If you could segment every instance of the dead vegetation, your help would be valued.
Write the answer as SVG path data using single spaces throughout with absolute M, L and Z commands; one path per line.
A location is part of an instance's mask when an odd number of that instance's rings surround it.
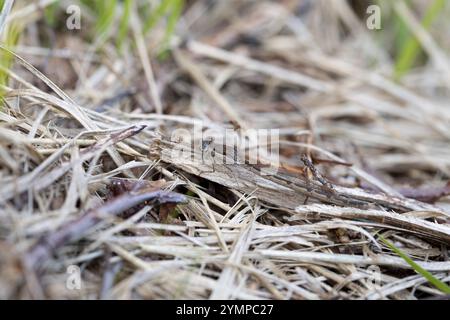
M 17 47 L 0 49 L 14 56 L 15 66 L 7 71 L 10 83 L 1 87 L 3 106 L 0 112 L 0 298 L 145 299 L 417 299 L 444 296 L 379 239 L 379 235 L 393 243 L 438 280 L 450 282 L 449 248 L 450 242 L 450 98 L 449 21 L 439 19 L 429 31 L 421 26 L 416 14 L 400 0 L 392 8 L 415 32 L 427 59 L 397 82 L 393 80 L 394 62 L 391 49 L 380 41 L 382 31 L 371 31 L 346 1 L 187 1 L 167 57 L 160 56 L 165 30 L 163 23 L 144 35 L 136 7 L 131 14 L 133 22 L 122 52 L 112 40 L 99 44 L 89 40 L 88 27 L 95 20 L 87 14 L 79 31 L 68 31 L 63 24 L 53 28 L 43 23 L 43 9 L 30 2 L 16 3 L 7 22 L 19 21 L 26 26 Z M 214 139 L 191 153 L 215 152 L 213 163 L 176 161 L 171 154 L 181 144 L 170 137 L 174 129 L 192 129 L 197 125 L 220 132 L 230 129 L 279 129 L 280 168 L 275 175 L 262 175 L 261 167 L 239 158 L 239 163 L 225 164 L 218 157 L 228 157 Z M 80 266 L 82 283 L 81 290 L 69 290 L 66 285 L 70 265 Z M 38 1 L 44 8 L 53 1 Z M 47 37 L 57 40 L 47 47 Z

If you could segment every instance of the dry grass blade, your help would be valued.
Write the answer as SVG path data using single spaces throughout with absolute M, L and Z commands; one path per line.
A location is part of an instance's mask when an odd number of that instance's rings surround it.
M 410 217 L 405 214 L 401 215 L 401 214 L 376 210 L 363 210 L 348 208 L 342 208 L 318 204 L 316 205 L 310 205 L 300 206 L 296 208 L 296 212 L 300 214 L 298 218 L 303 218 L 308 217 L 312 218 L 316 216 L 319 218 L 340 218 L 354 220 L 358 219 L 381 223 L 387 226 L 387 227 L 392 226 L 400 228 L 406 232 L 410 232 L 435 241 L 441 242 L 447 246 L 450 242 L 450 229 L 448 226 L 430 222 L 421 219 Z M 296 220 L 296 215 L 290 218 Z
M 180 203 L 186 201 L 184 196 L 173 192 L 159 190 L 155 191 L 149 191 L 130 193 L 126 194 L 109 201 L 98 208 L 91 209 L 75 221 L 69 223 L 53 233 L 46 236 L 39 240 L 37 244 L 26 254 L 24 262 L 28 268 L 39 269 L 42 263 L 47 260 L 60 248 L 66 244 L 81 238 L 87 231 L 106 218 L 117 215 L 141 203 L 146 202 L 155 201 L 161 204 L 166 203 Z

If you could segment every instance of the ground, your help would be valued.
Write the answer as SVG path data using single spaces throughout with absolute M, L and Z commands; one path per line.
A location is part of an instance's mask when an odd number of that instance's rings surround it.
M 75 299 L 421 299 L 444 297 L 449 294 L 450 195 L 450 49 L 449 4 L 445 1 L 329 1 L 325 0 L 195 1 L 111 1 L 4 1 L 5 8 L 14 2 L 11 10 L 0 15 L 1 56 L 0 84 L 0 298 Z

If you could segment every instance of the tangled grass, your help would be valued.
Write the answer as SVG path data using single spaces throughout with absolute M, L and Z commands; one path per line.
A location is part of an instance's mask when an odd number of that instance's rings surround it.
M 156 2 L 147 10 L 143 1 L 124 0 L 98 11 L 84 1 L 17 1 L 8 16 L 2 38 L 0 72 L 1 101 L 0 126 L 0 298 L 95 299 L 417 299 L 445 297 L 450 279 L 449 245 L 450 241 L 450 112 L 449 5 L 441 1 L 379 1 L 383 15 L 395 17 L 383 23 L 383 30 L 375 31 L 365 28 L 365 13 L 350 1 L 182 1 Z M 198 125 L 221 132 L 231 128 L 279 129 L 280 171 L 269 177 L 244 161 L 239 165 L 181 163 L 168 156 L 179 142 L 171 140 L 172 130 Z M 74 3 L 82 7 L 82 30 L 65 29 L 64 7 Z M 68 266 L 81 268 L 81 290 L 67 288 Z M 25 27 L 13 35 L 14 22 Z M 423 20 L 417 12 L 428 12 Z

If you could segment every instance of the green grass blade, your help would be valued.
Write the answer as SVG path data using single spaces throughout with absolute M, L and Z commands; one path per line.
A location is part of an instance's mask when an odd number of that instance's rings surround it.
M 172 10 L 168 18 L 165 34 L 163 42 L 163 47 L 160 53 L 159 52 L 159 57 L 162 59 L 166 58 L 168 51 L 168 46 L 171 38 L 174 33 L 176 26 L 183 9 L 184 5 L 184 0 L 173 0 L 172 6 L 173 4 Z
M 168 18 L 165 37 L 166 41 L 168 41 L 174 32 L 175 30 L 176 25 L 182 12 L 184 5 L 184 0 L 173 0 L 172 12 Z
M 171 0 L 164 0 L 160 2 L 160 3 L 150 15 L 150 16 L 146 21 L 144 25 L 143 30 L 144 35 L 148 33 L 163 16 L 169 11 L 171 6 L 172 6 L 173 1 Z
M 11 24 L 5 31 L 6 36 L 3 38 L 5 46 L 8 48 L 14 47 L 18 42 L 22 29 L 16 24 Z M 2 51 L 0 54 L 0 64 L 5 70 L 9 70 L 13 64 L 14 58 L 9 52 Z M 6 71 L 0 71 L 0 84 L 7 85 L 7 81 L 9 76 Z
M 2 0 L 0 4 L 0 9 L 1 7 L 0 14 L 0 38 L 1 36 L 3 31 L 6 25 L 6 21 L 9 14 L 12 8 L 14 1 L 15 0 Z
M 56 0 L 55 2 L 44 8 L 44 17 L 47 24 L 51 27 L 55 27 L 57 20 L 57 10 L 60 4 L 60 0 Z
M 119 30 L 117 38 L 117 43 L 120 51 L 122 51 L 124 40 L 128 32 L 130 24 L 130 18 L 133 5 L 133 0 L 125 0 L 124 3 L 124 10 L 122 18 L 120 22 Z
M 95 29 L 101 43 L 106 40 L 111 30 L 111 27 L 115 17 L 117 2 L 117 0 L 108 0 L 110 1 L 96 0 L 96 6 L 98 17 L 97 23 Z
M 14 57 L 11 53 L 1 49 L 0 54 L 0 100 L 3 100 L 4 94 L 3 86 L 7 86 L 9 78 L 9 71 L 13 65 L 14 61 Z M 23 29 L 19 24 L 15 23 L 11 23 L 5 30 L 4 34 L 1 38 L 6 48 L 10 48 L 16 46 L 18 42 Z
M 380 235 L 380 240 L 384 243 L 393 251 L 399 256 L 407 262 L 416 272 L 420 274 L 430 282 L 434 286 L 441 291 L 446 294 L 450 294 L 450 287 L 446 284 L 433 276 L 431 273 L 424 269 L 391 243 Z
M 421 50 L 419 43 L 415 37 L 411 34 L 401 49 L 396 62 L 394 75 L 395 79 L 399 79 L 409 71 L 412 67 L 415 61 Z M 422 21 L 422 25 L 427 31 L 432 24 L 439 15 L 446 4 L 446 0 L 435 0 L 428 8 Z

